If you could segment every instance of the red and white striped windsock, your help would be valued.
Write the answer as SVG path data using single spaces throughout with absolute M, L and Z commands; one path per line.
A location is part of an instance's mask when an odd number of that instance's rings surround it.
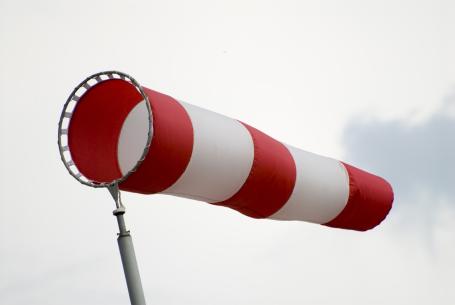
M 79 176 L 83 174 L 90 182 L 107 183 L 128 175 L 119 185 L 120 190 L 146 194 L 163 193 L 194 199 L 234 209 L 250 217 L 286 220 L 301 220 L 333 227 L 363 231 L 373 228 L 385 218 L 391 208 L 393 200 L 393 189 L 384 179 L 342 162 L 305 151 L 280 142 L 247 124 L 175 99 L 164 94 L 139 86 L 127 75 L 112 72 L 98 74 L 82 84 L 69 101 L 74 103 L 72 110 L 66 110 L 67 126 L 63 133 L 67 135 L 67 150 L 71 159 L 69 166 L 75 166 Z

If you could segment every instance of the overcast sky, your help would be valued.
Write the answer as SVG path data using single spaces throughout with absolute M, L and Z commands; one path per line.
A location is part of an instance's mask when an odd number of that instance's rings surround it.
M 245 121 L 279 140 L 310 151 L 345 161 L 387 177 L 395 188 L 396 200 L 390 215 L 377 229 L 364 233 L 339 230 L 306 223 L 250 219 L 234 211 L 191 200 L 162 195 L 146 196 L 124 193 L 127 224 L 132 231 L 148 304 L 259 304 L 263 305 L 326 304 L 454 304 L 455 240 L 455 141 L 455 2 L 451 1 L 142 1 L 0 1 L 0 303 L 5 305 L 54 304 L 129 304 L 115 237 L 117 227 L 111 212 L 114 205 L 107 191 L 83 187 L 68 175 L 59 158 L 57 146 L 57 123 L 62 106 L 74 86 L 93 73 L 113 68 L 130 74 L 143 85 L 196 105 Z

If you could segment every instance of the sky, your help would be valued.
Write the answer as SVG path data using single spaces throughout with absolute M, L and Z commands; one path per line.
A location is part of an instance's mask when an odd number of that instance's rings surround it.
M 288 144 L 348 162 L 389 179 L 395 191 L 395 204 L 388 218 L 376 229 L 363 233 L 329 228 L 308 223 L 250 219 L 234 211 L 191 200 L 163 195 L 145 196 L 123 192 L 127 225 L 131 229 L 148 304 L 291 304 L 454 304 L 455 210 L 455 141 L 455 3 L 451 1 L 160 1 L 0 1 L 0 303 L 9 305 L 28 304 L 128 304 L 128 297 L 116 241 L 116 221 L 112 215 L 113 201 L 107 191 L 81 186 L 66 171 L 58 156 L 57 125 L 62 106 L 74 87 L 87 76 L 100 71 L 115 69 L 128 73 L 145 86 L 193 104 L 241 120 Z

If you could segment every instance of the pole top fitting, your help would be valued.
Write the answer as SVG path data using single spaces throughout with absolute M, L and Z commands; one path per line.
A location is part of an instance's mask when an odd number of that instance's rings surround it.
M 125 208 L 123 207 L 119 207 L 121 208 L 117 208 L 113 211 L 113 215 L 116 216 L 125 214 Z

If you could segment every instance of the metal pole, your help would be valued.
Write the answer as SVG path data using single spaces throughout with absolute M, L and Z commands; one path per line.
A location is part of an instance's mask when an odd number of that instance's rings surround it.
M 137 262 L 134 249 L 132 238 L 129 231 L 126 230 L 126 228 L 123 214 L 126 213 L 123 211 L 118 211 L 116 210 L 113 212 L 117 219 L 119 230 L 118 237 L 117 239 L 119 248 L 126 281 L 130 299 L 131 305 L 146 305 L 140 276 Z
M 117 207 L 113 212 L 117 219 L 119 230 L 118 237 L 117 239 L 121 257 L 122 263 L 127 285 L 131 305 L 146 305 L 145 299 L 140 276 L 132 239 L 130 232 L 126 228 L 124 217 L 125 209 L 121 202 L 117 185 L 109 188 L 109 190 L 114 198 Z

